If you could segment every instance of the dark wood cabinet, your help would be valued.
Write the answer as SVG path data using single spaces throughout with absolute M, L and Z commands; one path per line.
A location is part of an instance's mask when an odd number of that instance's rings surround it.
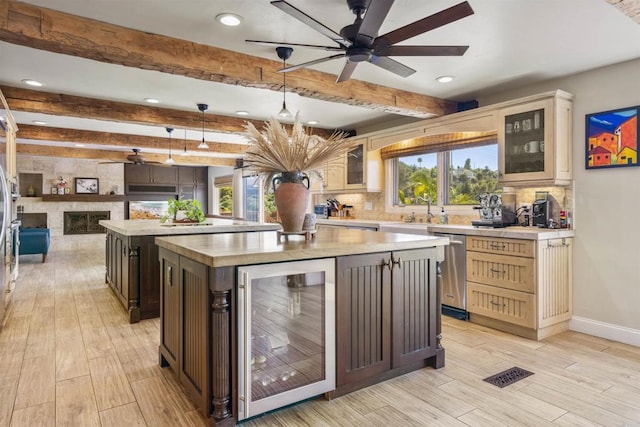
M 144 164 L 145 165 L 127 164 L 125 167 L 125 183 L 139 183 L 146 184 L 150 183 L 163 184 L 175 184 L 178 179 L 178 168 L 172 167 L 157 166 Z
M 208 178 L 208 167 L 200 167 L 180 166 L 176 169 L 178 169 L 178 184 L 185 184 L 206 185 Z
M 337 330 L 336 361 L 336 386 L 362 381 L 385 372 L 391 368 L 390 328 L 391 308 L 391 273 L 384 263 L 390 258 L 390 253 L 378 253 L 337 258 L 336 319 Z
M 209 268 L 202 264 L 162 249 L 159 254 L 161 267 L 161 331 L 160 362 L 161 366 L 171 366 L 181 384 L 203 413 L 208 415 L 212 411 L 210 375 L 211 364 L 209 340 L 211 329 L 208 319 L 212 303 L 209 288 Z
M 419 249 L 342 257 L 337 258 L 336 322 L 337 373 L 335 396 L 372 384 L 414 369 L 420 365 L 443 366 L 443 349 L 439 348 L 438 335 L 438 307 L 436 283 L 436 253 L 434 248 Z
M 160 298 L 158 260 L 158 249 L 154 242 L 154 236 L 126 236 L 108 229 L 106 229 L 106 280 L 127 311 L 131 323 L 137 322 L 142 319 L 158 317 L 160 309 Z

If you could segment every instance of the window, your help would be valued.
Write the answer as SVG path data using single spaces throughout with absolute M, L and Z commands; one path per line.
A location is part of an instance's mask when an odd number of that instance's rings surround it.
M 428 199 L 432 204 L 449 205 L 474 205 L 478 203 L 478 195 L 487 192 L 494 192 L 498 189 L 497 144 L 486 145 L 410 156 L 398 157 L 393 160 L 395 175 L 395 205 L 426 205 Z

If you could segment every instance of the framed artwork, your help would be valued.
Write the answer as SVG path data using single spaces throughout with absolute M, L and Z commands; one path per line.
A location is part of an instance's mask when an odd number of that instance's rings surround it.
M 75 178 L 75 194 L 99 194 L 99 182 L 98 178 Z
M 60 195 L 64 195 L 64 187 L 58 187 L 57 190 L 57 194 Z
M 586 124 L 585 137 L 586 141 L 585 154 L 585 165 L 586 169 L 638 166 L 637 150 L 638 146 L 638 113 L 640 106 L 630 107 L 586 115 Z
M 69 187 L 65 187 L 64 189 L 64 193 L 66 194 L 70 194 L 70 189 Z
M 51 195 L 56 195 L 58 194 L 58 190 L 57 187 L 51 187 L 50 192 Z

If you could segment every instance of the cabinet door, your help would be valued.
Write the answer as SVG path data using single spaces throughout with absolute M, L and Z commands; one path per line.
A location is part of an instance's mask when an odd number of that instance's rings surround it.
M 345 167 L 343 162 L 336 162 L 328 165 L 325 175 L 324 191 L 330 192 L 333 191 L 339 191 L 344 190 L 345 174 Z
M 154 183 L 175 184 L 178 179 L 178 168 L 174 167 L 154 166 L 152 168 L 152 182 Z
M 125 164 L 125 183 L 148 183 L 152 182 L 152 175 L 151 168 L 153 167 L 149 165 Z
M 195 180 L 194 175 L 195 167 L 185 166 L 180 166 L 176 169 L 178 169 L 178 184 L 193 184 Z
M 208 168 L 206 167 L 195 167 L 193 172 L 194 174 L 194 184 L 202 184 L 207 185 L 208 183 Z
M 160 306 L 161 314 L 161 345 L 165 350 L 163 354 L 166 360 L 175 370 L 179 352 L 180 334 L 180 296 L 178 276 L 178 264 L 179 256 L 173 253 L 165 252 L 160 260 L 160 264 L 161 302 Z
M 501 109 L 498 114 L 498 143 L 500 182 L 550 180 L 554 178 L 554 149 L 555 139 L 554 128 L 555 124 L 553 110 L 554 106 L 553 99 L 549 99 Z
M 194 197 L 194 188 L 195 188 L 193 184 L 183 184 L 179 186 L 179 194 L 180 198 L 185 199 L 193 199 Z
M 179 354 L 179 380 L 199 408 L 209 408 L 210 404 L 204 398 L 209 388 L 208 382 L 210 365 L 210 353 L 208 349 L 209 337 L 207 336 L 208 310 L 211 305 L 209 299 L 207 268 L 206 266 L 181 256 L 179 266 L 180 304 L 180 326 L 181 338 Z
M 205 215 L 207 214 L 208 198 L 208 187 L 205 185 L 195 185 L 194 188 L 194 194 L 193 198 L 201 203 L 203 211 Z
M 436 354 L 437 342 L 436 333 L 439 311 L 437 300 L 436 273 L 436 252 L 435 247 L 415 250 L 399 251 L 392 253 L 393 266 L 392 275 L 392 298 L 393 302 L 392 315 L 393 322 L 392 331 L 392 367 L 394 368 L 428 358 Z
M 121 287 L 122 289 L 123 259 L 123 255 L 124 248 L 123 241 L 120 237 L 116 236 L 114 240 L 114 249 L 113 254 L 115 263 L 113 279 L 113 289 L 115 290 L 118 297 L 121 297 L 122 292 Z
M 390 272 L 385 263 L 390 259 L 390 253 L 379 253 L 377 254 L 357 255 L 337 258 L 336 315 L 337 346 L 336 369 L 337 373 L 336 384 L 339 386 L 364 380 L 374 375 L 380 374 L 390 369 L 390 350 L 391 281 Z
M 362 188 L 365 183 L 365 171 L 366 165 L 364 147 L 363 143 L 358 145 L 358 146 L 347 153 L 345 163 L 345 188 Z

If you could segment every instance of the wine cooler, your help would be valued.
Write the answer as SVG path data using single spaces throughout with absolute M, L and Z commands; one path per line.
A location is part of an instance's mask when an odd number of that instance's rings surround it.
M 335 259 L 325 259 L 287 262 L 276 264 L 238 267 L 238 420 L 244 419 L 333 390 L 335 386 Z

